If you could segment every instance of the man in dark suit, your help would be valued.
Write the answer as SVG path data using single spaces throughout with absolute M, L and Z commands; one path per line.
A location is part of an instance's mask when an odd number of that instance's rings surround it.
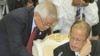
M 78 21 L 74 23 L 71 28 L 70 35 L 69 36 L 70 38 L 69 42 L 62 45 L 58 47 L 54 50 L 54 56 L 78 56 L 76 55 L 81 56 L 85 56 L 89 55 L 94 56 L 100 56 L 100 50 L 99 49 L 100 45 L 100 41 L 94 41 L 96 40 L 89 41 L 88 38 L 90 34 L 90 26 L 84 21 Z
M 3 18 L 0 22 L 0 56 L 32 56 L 32 54 L 31 54 L 27 51 L 25 47 L 26 47 L 30 34 L 34 29 L 36 27 L 40 30 L 37 30 L 42 32 L 39 33 L 38 31 L 39 34 L 36 35 L 41 35 L 41 36 L 43 39 L 48 32 L 48 30 L 53 23 L 57 20 L 57 13 L 56 8 L 54 4 L 50 2 L 45 2 L 38 4 L 35 8 L 33 13 L 33 8 L 28 8 L 26 7 L 17 9 L 11 12 L 4 17 Z M 38 39 L 37 37 L 36 39 Z

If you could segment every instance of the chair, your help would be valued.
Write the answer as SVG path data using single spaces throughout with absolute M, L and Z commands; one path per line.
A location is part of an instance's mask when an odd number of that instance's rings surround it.
M 61 45 L 69 41 L 68 36 L 66 35 L 55 34 L 51 34 L 51 35 L 45 37 L 45 39 L 41 40 L 40 39 L 36 40 L 33 41 L 32 54 L 35 56 L 53 56 L 53 50 L 60 45 Z
M 7 0 L 0 0 L 0 21 L 4 15 L 6 9 L 6 13 L 9 13 L 8 5 L 7 4 Z

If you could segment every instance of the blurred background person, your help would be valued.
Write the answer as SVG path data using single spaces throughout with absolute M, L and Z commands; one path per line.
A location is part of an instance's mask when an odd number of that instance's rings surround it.
M 28 0 L 26 4 L 27 7 L 34 7 L 38 4 L 38 0 Z
M 26 6 L 31 8 L 35 7 L 38 3 L 38 0 L 1 0 L 0 3 L 0 19 L 7 14 L 13 10 L 14 10 L 21 7 L 25 7 Z
M 86 22 L 90 23 L 88 24 L 92 26 L 98 23 L 99 19 L 98 14 L 98 8 L 96 2 L 93 0 L 39 0 L 39 4 L 40 3 L 44 1 L 51 1 L 52 2 L 57 6 L 58 10 L 58 17 L 59 19 L 57 24 L 54 28 L 53 31 L 59 30 L 58 31 L 62 34 L 66 34 L 67 33 L 68 34 L 70 30 L 70 28 L 73 23 L 74 21 L 75 23 L 75 15 L 76 17 L 78 7 L 81 7 L 80 15 L 81 14 L 83 13 L 85 16 L 85 18 Z
M 27 0 L 7 0 L 8 8 L 9 6 L 9 11 L 11 11 L 18 8 L 23 7 L 26 5 Z
M 31 7 L 35 7 L 38 2 L 38 0 L 7 0 L 8 8 L 9 6 L 9 11 L 11 11 L 17 8 L 28 6 Z

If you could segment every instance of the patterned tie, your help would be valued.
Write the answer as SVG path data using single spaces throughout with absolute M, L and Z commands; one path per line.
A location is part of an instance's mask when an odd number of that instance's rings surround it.
M 37 31 L 37 27 L 36 29 L 35 27 L 29 38 L 28 42 L 26 46 L 27 51 L 31 54 L 32 54 L 32 48 L 33 40 L 35 39 Z
M 79 16 L 80 15 L 81 7 L 79 6 L 77 7 L 76 16 Z
M 81 8 L 81 6 L 79 6 L 77 7 L 76 16 L 76 21 L 79 20 L 80 20 Z
M 83 17 L 82 13 L 83 15 L 83 7 L 79 6 L 77 6 L 76 17 L 76 22 L 78 20 L 82 20 L 82 15 Z

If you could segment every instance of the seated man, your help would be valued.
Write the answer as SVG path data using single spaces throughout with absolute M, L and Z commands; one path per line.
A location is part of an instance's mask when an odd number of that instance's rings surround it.
M 92 41 L 88 40 L 88 38 L 90 34 L 90 28 L 89 24 L 88 24 L 84 21 L 78 21 L 74 23 L 71 28 L 69 36 L 70 39 L 69 42 L 62 45 L 58 47 L 54 50 L 54 56 L 78 56 L 76 55 L 81 56 L 85 56 L 89 55 L 94 56 L 100 56 L 100 49 L 99 51 L 100 45 L 100 41 L 94 40 L 90 40 Z

